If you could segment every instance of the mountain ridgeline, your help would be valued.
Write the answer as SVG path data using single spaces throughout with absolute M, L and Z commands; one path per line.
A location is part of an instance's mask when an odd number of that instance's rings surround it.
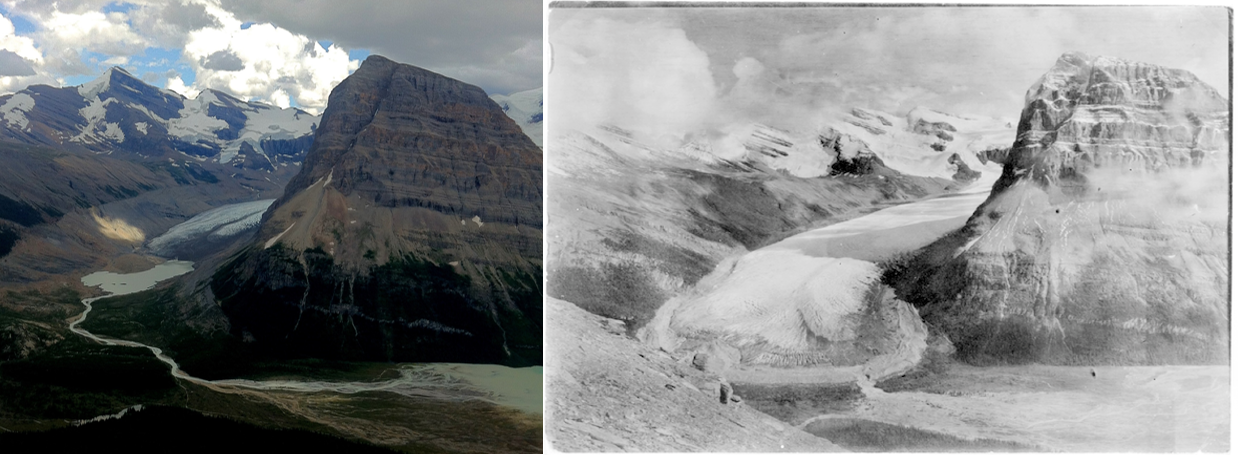
M 95 80 L 75 87 L 32 86 L 12 94 L 0 96 L 0 136 L 21 143 L 54 146 L 80 146 L 97 153 L 121 152 L 134 157 L 183 160 L 188 157 L 201 161 L 224 163 L 236 168 L 288 174 L 287 166 L 299 162 L 308 148 L 318 116 L 293 108 L 284 109 L 260 103 L 244 101 L 221 91 L 206 89 L 192 100 L 174 92 L 149 85 L 119 68 L 111 68 Z
M 1189 72 L 1105 57 L 1066 53 L 1028 92 L 1016 139 L 991 194 L 962 229 L 934 243 L 886 273 L 886 281 L 897 288 L 900 297 L 918 306 L 926 324 L 953 340 L 961 358 L 972 363 L 1143 364 L 1225 363 L 1228 358 L 1228 230 L 1229 102 Z
M 31 283 L 102 267 L 119 255 L 131 253 L 164 231 L 198 214 L 224 205 L 273 198 L 297 171 L 310 146 L 319 117 L 297 109 L 283 109 L 261 103 L 244 101 L 218 90 L 204 90 L 193 99 L 149 85 L 119 68 L 111 68 L 90 82 L 71 87 L 32 86 L 0 97 L 0 158 L 6 165 L 0 169 L 0 283 Z M 197 260 L 201 255 L 166 249 L 157 253 Z
M 265 214 L 254 241 L 217 270 L 209 288 L 230 320 L 233 333 L 260 351 L 273 356 L 392 361 L 454 361 L 528 365 L 541 363 L 542 173 L 541 151 L 482 89 L 415 67 L 372 56 L 334 89 L 301 170 Z

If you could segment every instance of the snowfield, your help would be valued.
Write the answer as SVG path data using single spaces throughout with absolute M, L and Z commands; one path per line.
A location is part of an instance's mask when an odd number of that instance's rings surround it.
M 543 146 L 543 125 L 542 121 L 543 103 L 543 93 L 542 88 L 538 88 L 508 95 L 491 95 L 490 98 L 500 105 L 507 115 L 515 121 L 525 133 L 539 148 Z
M 109 108 L 115 116 L 118 109 L 140 112 L 130 120 L 141 137 L 153 133 L 152 125 L 164 126 L 169 136 L 189 144 L 203 145 L 220 151 L 219 156 L 209 158 L 225 164 L 236 157 L 247 142 L 253 149 L 265 154 L 261 144 L 268 140 L 291 140 L 312 134 L 321 117 L 293 108 L 284 109 L 256 102 L 249 102 L 209 89 L 201 92 L 194 98 L 188 98 L 178 93 L 162 90 L 164 95 L 180 99 L 184 107 L 174 114 L 156 114 L 147 106 L 115 98 L 113 86 L 133 92 L 140 92 L 133 87 L 144 84 L 122 69 L 113 67 L 96 79 L 77 86 L 76 90 L 86 104 L 77 112 L 86 123 L 78 130 L 69 132 L 71 141 L 89 145 L 111 145 L 124 143 L 127 138 L 120 124 L 106 121 Z M 0 106 L 0 117 L 8 128 L 18 130 L 29 129 L 29 114 L 36 104 L 35 98 L 23 91 L 13 95 Z M 234 119 L 232 126 L 222 118 Z

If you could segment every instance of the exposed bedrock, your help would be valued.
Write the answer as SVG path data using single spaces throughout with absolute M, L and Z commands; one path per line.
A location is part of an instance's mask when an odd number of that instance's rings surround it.
M 334 90 L 300 172 L 264 215 L 255 239 L 216 273 L 211 284 L 236 335 L 251 341 L 258 349 L 280 356 L 393 361 L 458 361 L 525 365 L 541 363 L 541 151 L 480 88 L 425 70 L 372 55 Z
M 561 135 L 548 148 L 552 154 L 572 158 L 557 160 L 548 180 L 557 189 L 548 195 L 549 211 L 547 290 L 550 296 L 570 301 L 593 313 L 626 321 L 631 329 L 645 325 L 667 298 L 691 289 L 722 260 L 753 250 L 827 219 L 854 216 L 881 204 L 905 201 L 941 191 L 949 184 L 944 180 L 903 175 L 874 161 L 870 173 L 801 178 L 760 167 L 742 170 L 717 166 L 694 166 L 646 162 L 620 154 L 631 150 L 611 136 Z
M 956 344 L 960 358 L 973 363 L 1146 364 L 1227 362 L 1228 352 L 1227 168 L 1229 164 L 1227 102 L 1188 72 L 1109 58 L 1067 54 L 1029 90 L 1016 141 L 990 197 L 974 213 L 964 228 L 930 245 L 910 259 L 886 271 L 885 281 L 898 289 L 899 297 L 916 304 L 929 327 L 947 335 Z

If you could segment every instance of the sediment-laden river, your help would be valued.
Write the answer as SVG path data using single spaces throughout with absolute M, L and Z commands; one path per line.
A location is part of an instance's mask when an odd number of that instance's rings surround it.
M 399 378 L 373 382 L 341 382 L 298 380 L 252 380 L 242 379 L 208 380 L 192 376 L 181 369 L 177 362 L 159 348 L 141 343 L 96 335 L 81 327 L 92 311 L 92 303 L 101 299 L 135 293 L 153 288 L 158 282 L 193 271 L 192 263 L 185 261 L 167 261 L 143 272 L 123 274 L 108 272 L 96 272 L 82 278 L 83 285 L 99 286 L 110 294 L 81 300 L 86 309 L 70 324 L 70 330 L 74 333 L 106 345 L 136 347 L 148 349 L 162 362 L 167 365 L 175 378 L 216 389 L 236 388 L 265 391 L 354 393 L 380 391 L 415 397 L 460 401 L 469 400 L 482 400 L 514 408 L 527 413 L 538 414 L 542 412 L 541 367 L 514 368 L 498 365 L 448 364 L 398 364 Z

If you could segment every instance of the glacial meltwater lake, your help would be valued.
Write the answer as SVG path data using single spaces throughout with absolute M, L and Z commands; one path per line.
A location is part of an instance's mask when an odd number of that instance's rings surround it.
M 441 363 L 433 365 L 435 372 L 464 381 L 477 388 L 495 394 L 494 401 L 498 404 L 511 407 L 530 414 L 542 414 L 543 395 L 542 391 L 543 377 L 542 366 L 515 368 L 500 365 L 486 364 L 473 364 Z
M 99 286 L 106 292 L 117 295 L 129 294 L 153 288 L 158 282 L 193 271 L 193 262 L 176 260 L 171 260 L 157 265 L 151 269 L 137 273 L 121 274 L 105 271 L 94 272 L 81 278 L 81 282 L 85 285 L 91 287 Z

